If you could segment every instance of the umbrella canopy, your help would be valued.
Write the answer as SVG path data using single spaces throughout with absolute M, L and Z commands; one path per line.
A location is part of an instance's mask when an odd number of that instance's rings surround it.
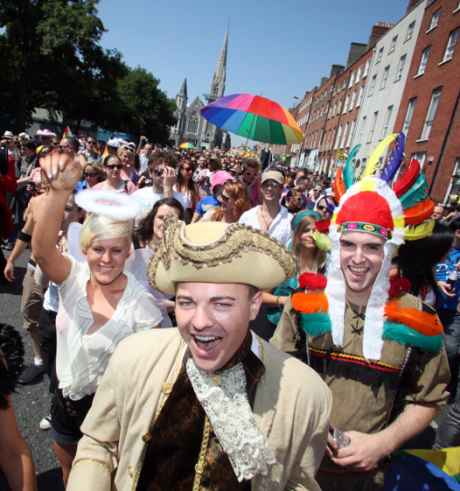
M 202 116 L 216 126 L 237 135 L 261 142 L 276 144 L 283 144 L 300 143 L 303 138 L 303 134 L 292 115 L 287 110 L 277 103 L 264 97 L 243 93 L 222 97 L 201 109 Z
M 189 149 L 194 148 L 194 145 L 188 142 L 186 142 L 181 144 L 180 143 L 179 148 L 184 149 Z

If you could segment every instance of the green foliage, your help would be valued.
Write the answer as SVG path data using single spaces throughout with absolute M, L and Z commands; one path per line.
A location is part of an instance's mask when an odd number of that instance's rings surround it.
M 155 141 L 167 141 L 169 129 L 166 127 L 174 122 L 173 115 L 174 107 L 159 88 L 159 81 L 140 67 L 132 70 L 123 62 L 122 55 L 116 50 L 104 50 L 100 45 L 101 37 L 106 30 L 102 21 L 97 14 L 98 0 L 0 0 L 0 46 L 0 65 L 2 69 L 0 80 L 0 96 L 2 100 L 2 124 L 20 132 L 30 122 L 33 108 L 40 107 L 62 112 L 65 124 L 78 129 L 83 119 L 110 130 L 124 130 L 131 133 L 146 134 Z

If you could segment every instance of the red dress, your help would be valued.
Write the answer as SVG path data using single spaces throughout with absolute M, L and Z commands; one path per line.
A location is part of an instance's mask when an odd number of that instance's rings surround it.
M 8 238 L 14 229 L 12 218 L 12 214 L 7 201 L 6 193 L 16 193 L 16 181 L 14 159 L 12 155 L 8 154 L 8 165 L 7 174 L 5 175 L 0 174 L 0 238 Z

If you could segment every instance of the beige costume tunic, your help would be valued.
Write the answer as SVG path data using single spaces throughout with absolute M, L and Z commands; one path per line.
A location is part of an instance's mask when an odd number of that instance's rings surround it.
M 91 409 L 81 428 L 84 435 L 80 442 L 67 488 L 69 491 L 96 489 L 100 491 L 116 490 L 121 491 L 135 490 L 142 466 L 150 430 L 164 403 L 180 371 L 186 351 L 186 346 L 177 329 L 164 329 L 134 335 L 123 341 L 116 350 L 97 392 Z M 254 413 L 258 427 L 265 435 L 269 447 L 274 450 L 277 464 L 273 465 L 268 476 L 256 476 L 251 482 L 252 489 L 258 491 L 285 490 L 320 490 L 314 477 L 324 454 L 332 402 L 330 392 L 317 374 L 299 361 L 280 352 L 261 339 L 257 338 L 260 349 L 258 355 L 265 367 L 265 372 L 257 386 L 254 403 Z
M 409 357 L 407 346 L 385 339 L 381 358 L 374 364 L 363 357 L 363 341 L 364 311 L 361 315 L 348 305 L 345 314 L 345 327 L 343 347 L 337 347 L 333 345 L 331 334 L 327 333 L 314 338 L 308 337 L 309 356 L 311 364 L 321 375 L 333 394 L 333 406 L 331 416 L 331 425 L 343 431 L 357 431 L 365 433 L 375 433 L 387 427 L 406 404 L 430 405 L 436 407 L 445 404 L 448 398 L 446 387 L 450 377 L 446 354 L 444 348 L 438 353 L 423 352 L 417 349 L 412 349 Z M 288 302 L 286 306 L 271 342 L 275 346 L 284 351 L 294 351 L 298 334 L 296 314 Z M 345 472 L 325 457 L 320 471 L 331 471 L 331 480 L 344 484 L 336 474 Z M 421 300 L 411 295 L 405 295 L 399 302 L 405 307 L 422 308 Z M 335 359 L 329 357 L 333 352 Z

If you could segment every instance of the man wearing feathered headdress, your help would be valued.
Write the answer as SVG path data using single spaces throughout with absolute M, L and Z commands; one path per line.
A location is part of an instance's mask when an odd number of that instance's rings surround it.
M 435 312 L 406 291 L 410 288 L 402 278 L 397 277 L 390 281 L 390 267 L 400 245 L 406 240 L 415 240 L 430 235 L 435 224 L 430 218 L 434 204 L 428 197 L 426 180 L 417 161 L 412 161 L 407 171 L 390 186 L 402 160 L 403 134 L 389 136 L 373 153 L 361 180 L 353 184 L 351 160 L 338 171 L 334 187 L 338 205 L 332 217 L 329 235 L 332 244 L 327 273 L 327 283 L 310 277 L 301 278 L 302 291 L 295 292 L 286 306 L 271 343 L 286 351 L 295 351 L 295 343 L 301 330 L 307 337 L 307 357 L 311 366 L 319 372 L 333 393 L 333 404 L 328 451 L 320 469 L 318 481 L 324 490 L 382 490 L 385 467 L 392 453 L 428 426 L 448 397 L 446 390 L 449 373 L 442 337 L 442 326 Z M 389 143 L 394 141 L 395 146 L 386 164 L 379 168 L 379 160 Z

